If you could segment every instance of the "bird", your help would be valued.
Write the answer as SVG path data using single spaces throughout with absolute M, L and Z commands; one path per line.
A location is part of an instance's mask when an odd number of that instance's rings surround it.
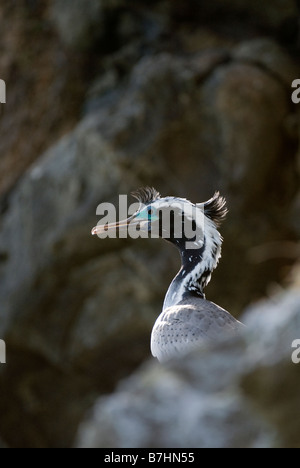
M 133 228 L 152 237 L 160 237 L 177 247 L 181 257 L 181 268 L 171 283 L 166 294 L 161 312 L 153 327 L 151 335 L 151 354 L 162 363 L 188 354 L 206 342 L 213 342 L 222 336 L 239 333 L 245 326 L 223 308 L 206 299 L 204 289 L 210 281 L 212 273 L 217 266 L 221 256 L 221 248 L 223 239 L 218 229 L 228 213 L 225 198 L 217 191 L 208 201 L 201 203 L 193 203 L 187 199 L 173 196 L 162 197 L 154 187 L 143 187 L 132 193 L 139 203 L 138 209 L 129 218 L 119 222 L 101 225 L 99 224 L 91 230 L 94 236 L 113 229 L 117 230 Z

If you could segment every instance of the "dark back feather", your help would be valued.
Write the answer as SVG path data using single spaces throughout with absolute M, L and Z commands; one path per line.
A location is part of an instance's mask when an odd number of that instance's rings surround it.
M 228 211 L 225 198 L 221 196 L 219 192 L 216 192 L 212 198 L 206 202 L 204 204 L 204 214 L 215 223 L 216 226 L 220 226 L 221 224 L 224 220 L 228 212 Z

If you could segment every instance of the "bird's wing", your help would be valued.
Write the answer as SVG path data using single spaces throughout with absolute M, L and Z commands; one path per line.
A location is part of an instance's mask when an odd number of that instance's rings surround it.
M 242 329 L 244 326 L 225 310 L 210 301 L 202 300 L 198 299 L 196 306 L 192 301 L 189 303 L 180 303 L 164 310 L 157 320 L 152 332 L 151 343 L 151 350 L 153 355 L 161 361 L 165 361 L 177 355 L 184 355 L 196 348 L 202 343 L 206 341 L 213 341 L 219 337 L 231 333 L 235 333 Z

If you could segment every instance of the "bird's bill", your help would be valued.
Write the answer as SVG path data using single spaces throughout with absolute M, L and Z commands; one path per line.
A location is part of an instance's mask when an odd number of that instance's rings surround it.
M 135 226 L 139 228 L 139 229 L 143 229 L 148 222 L 149 221 L 144 221 L 136 219 L 134 218 L 136 217 L 132 216 L 128 218 L 128 219 L 120 221 L 116 223 L 111 223 L 103 225 L 99 225 L 93 228 L 92 231 L 92 235 L 99 235 L 105 232 L 113 230 L 117 230 L 128 229 L 129 226 Z

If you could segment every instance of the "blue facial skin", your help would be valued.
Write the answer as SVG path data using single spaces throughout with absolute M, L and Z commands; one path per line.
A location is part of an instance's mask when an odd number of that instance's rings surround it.
M 150 206 L 149 206 L 145 208 L 142 211 L 136 215 L 136 219 L 144 220 L 155 221 L 159 219 L 158 215 L 157 217 L 157 209 Z
M 151 222 L 159 220 L 159 216 L 157 216 L 157 212 L 156 208 L 149 206 L 148 206 L 141 211 L 141 212 L 136 215 L 136 219 L 138 219 L 142 221 L 148 221 L 148 229 L 150 232 L 151 228 Z

